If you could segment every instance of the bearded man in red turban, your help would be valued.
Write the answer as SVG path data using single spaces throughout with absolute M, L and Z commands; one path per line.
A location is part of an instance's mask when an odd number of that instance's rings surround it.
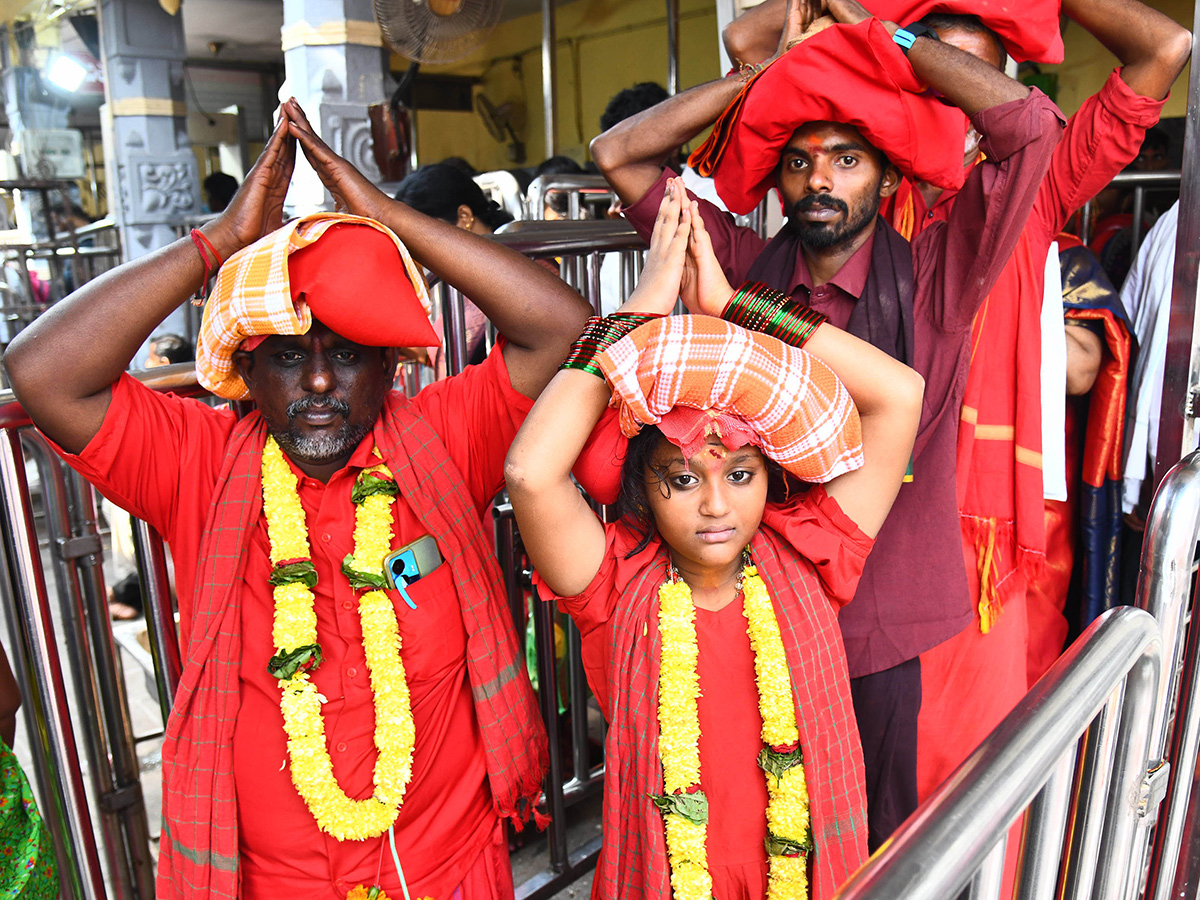
M 390 896 L 513 897 L 504 819 L 527 820 L 540 793 L 547 747 L 483 518 L 501 484 L 507 445 L 586 320 L 585 302 L 554 275 L 512 251 L 393 202 L 320 141 L 293 100 L 287 103 L 263 154 L 224 213 L 183 239 L 100 277 L 54 307 L 12 343 L 4 362 L 19 400 L 67 461 L 115 501 L 159 530 L 174 549 L 185 665 L 164 742 L 164 818 L 157 895 L 166 898 L 358 897 L 377 884 Z M 434 345 L 423 276 L 413 259 L 472 297 L 503 335 L 485 362 L 408 398 L 391 391 L 400 348 Z M 197 370 L 202 383 L 221 397 L 255 401 L 249 416 L 149 390 L 124 372 L 134 354 L 167 314 L 203 286 L 213 265 L 221 266 L 199 340 Z M 339 205 L 357 215 L 317 214 L 280 226 L 297 140 Z

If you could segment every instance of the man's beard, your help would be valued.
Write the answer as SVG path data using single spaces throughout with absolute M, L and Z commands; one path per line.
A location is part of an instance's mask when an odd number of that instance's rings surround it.
M 793 205 L 788 224 L 804 245 L 813 249 L 828 249 L 850 240 L 859 234 L 872 223 L 878 214 L 881 202 L 880 192 L 876 189 L 869 195 L 871 199 L 852 218 L 846 201 L 828 195 L 816 194 L 803 197 Z M 815 209 L 835 209 L 845 216 L 840 225 L 835 222 L 809 222 L 802 219 L 801 214 Z
M 349 422 L 350 406 L 344 401 L 332 398 L 322 398 L 310 395 L 299 399 L 288 405 L 285 411 L 289 424 L 288 429 L 270 432 L 282 450 L 294 460 L 312 464 L 325 464 L 349 456 L 371 429 L 369 424 L 354 424 Z M 343 417 L 343 425 L 333 433 L 303 434 L 294 426 L 294 421 L 300 414 L 314 409 L 334 411 Z

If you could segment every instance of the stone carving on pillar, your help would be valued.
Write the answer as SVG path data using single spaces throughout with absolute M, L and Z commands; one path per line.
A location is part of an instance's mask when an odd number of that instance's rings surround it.
M 134 211 L 135 221 L 144 222 L 159 221 L 166 222 L 193 212 L 197 185 L 197 170 L 195 165 L 190 166 L 185 162 L 140 161 L 136 163 L 135 185 L 136 189 Z
M 336 104 L 322 103 L 320 110 L 321 134 L 332 149 L 350 162 L 369 180 L 377 183 L 382 177 L 374 158 L 370 124 L 362 104 Z

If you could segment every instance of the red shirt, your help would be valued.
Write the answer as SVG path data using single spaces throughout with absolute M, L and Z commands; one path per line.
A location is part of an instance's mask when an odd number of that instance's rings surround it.
M 496 821 L 467 674 L 464 627 L 448 569 L 443 566 L 408 589 L 418 608 L 413 611 L 393 592 L 417 738 L 411 780 L 395 827 L 398 852 L 413 896 L 448 897 L 491 838 Z M 273 652 L 269 549 L 265 518 L 260 518 L 250 537 L 242 598 L 243 651 L 240 706 L 234 740 L 234 774 L 239 800 L 240 868 L 244 898 L 327 898 L 345 895 L 355 884 L 373 884 L 386 838 L 340 842 L 320 832 L 290 780 L 277 681 L 265 668 Z M 157 528 L 170 543 L 175 561 L 183 640 L 188 638 L 200 540 L 234 418 L 232 412 L 149 390 L 125 375 L 117 383 L 102 428 L 79 456 L 62 455 L 109 498 Z M 324 484 L 295 470 L 319 581 L 314 591 L 320 641 L 325 660 L 312 679 L 327 700 L 322 709 L 335 778 L 350 797 L 362 800 L 372 794 L 376 753 L 373 742 L 374 712 L 354 591 L 340 571 L 342 559 L 352 551 L 355 508 L 349 497 L 358 470 L 371 464 L 372 434 L 359 445 L 347 466 Z M 495 350 L 483 364 L 422 390 L 408 408 L 431 424 L 463 476 L 482 517 L 501 484 L 505 451 L 533 402 L 511 387 L 502 354 Z M 394 549 L 424 534 L 401 486 L 394 508 Z M 390 896 L 403 896 L 389 854 L 379 882 Z
M 766 896 L 767 860 L 765 849 L 767 790 L 757 757 L 763 746 L 753 654 L 740 599 L 717 611 L 696 609 L 696 628 L 699 651 L 697 670 L 702 692 L 699 700 L 701 784 L 710 804 L 707 850 L 716 898 Z M 762 523 L 813 565 L 812 584 L 795 586 L 798 594 L 825 596 L 836 610 L 853 596 L 862 568 L 873 543 L 818 485 L 801 500 L 786 507 L 767 505 Z M 581 630 L 584 663 L 588 681 L 610 721 L 612 715 L 606 670 L 609 622 L 628 585 L 654 562 L 655 553 L 642 552 L 629 559 L 624 558 L 639 540 L 626 525 L 605 524 L 607 546 L 603 565 L 589 586 L 580 595 L 557 600 Z M 852 722 L 837 724 L 842 731 L 857 731 Z M 836 673 L 808 673 L 836 681 Z
M 1017 241 L 1061 131 L 1062 116 L 1050 100 L 1035 89 L 1029 97 L 981 111 L 971 120 L 981 135 L 987 161 L 972 171 L 947 222 L 933 224 L 912 242 L 915 281 L 913 366 L 925 379 L 924 405 L 914 453 L 914 483 L 904 484 L 879 535 L 854 599 L 839 615 L 851 677 L 858 677 L 896 666 L 960 632 L 973 616 L 963 560 L 955 484 L 955 454 L 959 409 L 967 371 L 971 322 Z M 740 284 L 766 244 L 753 229 L 738 227 L 731 216 L 700 199 L 701 211 L 719 261 L 732 285 Z M 667 178 L 667 174 L 624 214 L 645 238 L 651 233 Z M 812 304 L 843 328 L 849 319 L 847 286 L 836 280 Z M 808 274 L 798 247 L 792 295 L 807 299 L 803 280 Z M 856 253 L 869 263 L 873 237 Z

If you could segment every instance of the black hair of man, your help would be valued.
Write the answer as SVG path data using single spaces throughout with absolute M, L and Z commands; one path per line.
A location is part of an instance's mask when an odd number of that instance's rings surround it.
M 512 220 L 512 216 L 495 202 L 489 200 L 472 178 L 453 166 L 442 164 L 433 164 L 420 167 L 401 181 L 395 194 L 395 199 L 426 215 L 453 224 L 457 222 L 459 207 L 465 205 L 489 229 L 494 230 Z
M 460 156 L 451 156 L 442 160 L 439 164 L 450 166 L 459 170 L 470 177 L 473 177 L 478 174 L 478 170 L 469 162 L 464 158 Z
M 969 14 L 957 14 L 934 12 L 928 14 L 920 19 L 919 23 L 938 32 L 955 29 L 988 37 L 993 43 L 997 52 L 1000 64 L 999 69 L 1004 72 L 1008 61 L 1008 53 L 998 34 L 986 25 L 977 15 Z
M 583 174 L 584 170 L 576 161 L 566 155 L 556 155 L 546 159 L 534 169 L 533 177 L 536 178 L 542 175 L 574 174 Z
M 203 180 L 203 188 L 206 194 L 210 211 L 216 213 L 223 211 L 232 199 L 239 186 L 237 179 L 226 173 L 217 170 Z
M 669 95 L 665 88 L 654 82 L 642 82 L 619 92 L 610 100 L 600 118 L 601 131 L 607 131 L 620 122 L 634 115 L 652 107 L 667 99 Z
M 163 358 L 172 364 L 195 361 L 195 354 L 192 344 L 184 337 L 174 334 L 165 333 L 153 336 L 150 340 L 150 348 L 154 354 Z

